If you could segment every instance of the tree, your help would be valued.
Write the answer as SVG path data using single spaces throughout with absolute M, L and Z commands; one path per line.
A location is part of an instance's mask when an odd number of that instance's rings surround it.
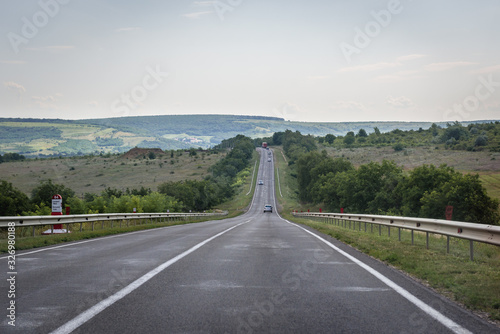
M 325 141 L 330 144 L 334 144 L 333 143 L 336 137 L 332 134 L 327 134 L 325 137 Z
M 368 136 L 367 132 L 363 129 L 360 129 L 357 135 L 359 137 L 368 137 Z
M 19 190 L 13 187 L 13 185 L 7 181 L 1 180 L 0 183 L 0 216 L 13 216 L 20 215 L 27 211 L 31 210 L 31 207 L 29 199 L 26 195 Z
M 31 203 L 38 205 L 42 203 L 51 208 L 52 202 L 52 196 L 57 194 L 61 195 L 63 199 L 62 204 L 63 208 L 67 204 L 67 200 L 75 195 L 75 192 L 71 189 L 63 185 L 59 184 L 52 183 L 51 179 L 44 181 L 38 186 L 33 189 L 31 193 Z
M 348 132 L 344 138 L 344 144 L 348 145 L 348 146 L 353 144 L 355 141 L 355 139 L 354 132 L 350 131 L 352 132 Z

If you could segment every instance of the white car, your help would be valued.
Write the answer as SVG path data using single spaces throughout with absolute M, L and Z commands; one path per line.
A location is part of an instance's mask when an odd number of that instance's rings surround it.
M 265 205 L 264 208 L 264 212 L 271 212 L 272 214 L 272 206 L 270 205 Z
M 264 185 L 264 184 L 263 180 L 259 180 L 258 183 L 258 185 Z

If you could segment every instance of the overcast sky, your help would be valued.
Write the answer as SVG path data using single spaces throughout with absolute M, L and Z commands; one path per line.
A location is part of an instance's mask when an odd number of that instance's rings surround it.
M 146 115 L 195 114 L 229 114 L 275 116 L 298 121 L 427 121 L 500 119 L 500 0 L 392 0 L 388 1 L 284 0 L 222 0 L 218 1 L 116 0 L 0 0 L 0 117 L 26 117 L 76 119 Z

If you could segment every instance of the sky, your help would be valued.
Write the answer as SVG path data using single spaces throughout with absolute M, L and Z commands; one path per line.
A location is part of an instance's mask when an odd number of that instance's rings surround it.
M 195 1 L 141 0 L 0 0 L 0 117 L 81 119 L 149 115 L 222 114 L 271 116 L 293 121 L 332 122 L 359 121 L 459 121 L 500 119 L 500 0 L 391 0 L 387 1 L 293 0 L 207 0 Z

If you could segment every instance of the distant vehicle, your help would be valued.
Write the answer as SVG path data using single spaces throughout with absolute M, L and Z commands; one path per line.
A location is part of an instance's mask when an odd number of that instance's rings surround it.
M 267 142 L 262 142 L 262 147 L 265 148 L 269 148 L 266 146 L 268 146 Z
M 268 162 L 271 162 L 271 158 L 268 158 Z
M 272 206 L 270 205 L 265 205 L 264 208 L 264 212 L 272 212 Z
M 268 155 L 271 155 L 271 151 L 270 152 L 269 150 Z
M 258 183 L 258 185 L 263 185 L 264 184 L 263 180 L 259 180 Z

